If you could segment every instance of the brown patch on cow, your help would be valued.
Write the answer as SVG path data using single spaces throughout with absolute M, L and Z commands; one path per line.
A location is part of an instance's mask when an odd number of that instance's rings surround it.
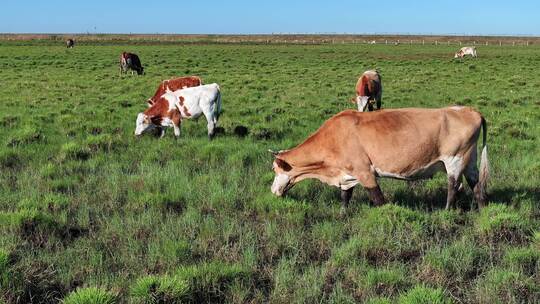
M 144 111 L 144 114 L 151 117 L 152 116 L 160 115 L 164 116 L 168 111 L 169 105 L 169 101 L 163 98 L 159 98 L 152 106 Z
M 181 121 L 181 115 L 178 109 L 174 109 L 170 111 L 169 110 L 168 117 L 170 118 L 174 125 L 179 126 Z
M 185 98 L 182 96 L 179 97 L 179 102 L 181 106 L 184 106 L 184 102 Z
M 190 117 L 191 115 L 191 113 L 189 112 L 187 107 L 185 106 L 183 106 L 183 110 L 186 117 Z
M 163 116 L 159 115 L 155 116 L 153 116 L 149 117 L 152 124 L 157 125 L 161 125 L 162 119 L 163 121 Z
M 180 77 L 162 81 L 158 87 L 154 95 L 150 100 L 154 101 L 158 99 L 167 92 L 167 87 L 171 91 L 176 91 L 180 89 L 199 86 L 202 85 L 202 81 L 200 77 L 196 76 L 189 76 L 185 77 Z
M 279 167 L 285 171 L 290 171 L 292 168 L 287 162 L 279 158 L 276 158 L 275 160 L 278 167 Z
M 358 96 L 371 96 L 370 93 L 371 93 L 370 90 L 369 84 L 370 82 L 366 75 L 362 75 L 360 79 L 358 81 L 356 87 L 356 92 Z

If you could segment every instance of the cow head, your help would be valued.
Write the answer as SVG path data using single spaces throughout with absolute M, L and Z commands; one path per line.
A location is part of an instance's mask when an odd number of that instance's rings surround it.
M 152 122 L 151 117 L 143 113 L 138 113 L 136 121 L 135 135 L 138 136 L 142 135 L 145 132 L 154 128 L 155 128 L 155 126 Z
M 140 69 L 137 70 L 137 74 L 140 75 L 144 75 L 144 67 L 141 66 Z
M 274 195 L 279 196 L 283 196 L 296 182 L 295 177 L 292 173 L 293 167 L 278 155 L 283 151 L 277 152 L 269 151 L 274 154 L 275 158 L 273 164 L 273 169 L 276 175 L 275 176 L 273 183 L 271 187 L 271 191 Z
M 458 58 L 463 57 L 462 52 L 460 51 L 458 52 L 456 52 L 454 58 Z
M 368 108 L 369 102 L 369 96 L 357 96 L 356 98 L 356 102 L 358 106 L 358 111 L 363 112 Z

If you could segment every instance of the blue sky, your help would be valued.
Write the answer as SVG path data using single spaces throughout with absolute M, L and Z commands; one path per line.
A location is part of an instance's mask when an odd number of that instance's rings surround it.
M 540 0 L 508 1 L 469 0 L 395 1 L 373 0 L 317 1 L 302 0 L 246 1 L 242 0 L 218 1 L 211 0 L 201 1 L 139 1 L 91 0 L 87 1 L 31 0 L 20 1 L 3 0 L 0 5 L 0 33 L 141 33 L 238 34 L 303 33 L 334 33 L 381 34 L 390 33 L 413 34 L 477 34 L 490 35 L 499 34 L 510 35 L 514 34 L 540 36 Z

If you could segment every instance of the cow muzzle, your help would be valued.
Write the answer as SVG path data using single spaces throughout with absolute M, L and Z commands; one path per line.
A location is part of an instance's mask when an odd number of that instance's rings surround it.
M 273 183 L 271 187 L 271 192 L 275 195 L 280 197 L 284 195 L 292 186 L 293 184 L 290 177 L 287 174 L 281 173 L 276 175 L 273 182 Z

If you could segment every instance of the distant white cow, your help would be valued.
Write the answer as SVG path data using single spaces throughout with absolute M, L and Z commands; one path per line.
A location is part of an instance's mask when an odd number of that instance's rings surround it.
M 476 58 L 477 56 L 476 48 L 474 47 L 463 47 L 457 52 L 455 54 L 454 58 L 462 58 L 466 55 L 471 55 L 471 56 Z
M 160 127 L 174 127 L 174 136 L 178 137 L 180 134 L 180 125 L 183 118 L 189 119 L 199 117 L 202 113 L 206 117 L 209 139 L 213 138 L 221 110 L 221 99 L 220 88 L 218 84 L 215 83 L 173 91 L 168 91 L 164 94 L 149 108 L 137 115 L 135 134 L 137 137 L 146 131 L 156 128 L 160 129 L 161 137 L 164 135 L 164 130 Z

